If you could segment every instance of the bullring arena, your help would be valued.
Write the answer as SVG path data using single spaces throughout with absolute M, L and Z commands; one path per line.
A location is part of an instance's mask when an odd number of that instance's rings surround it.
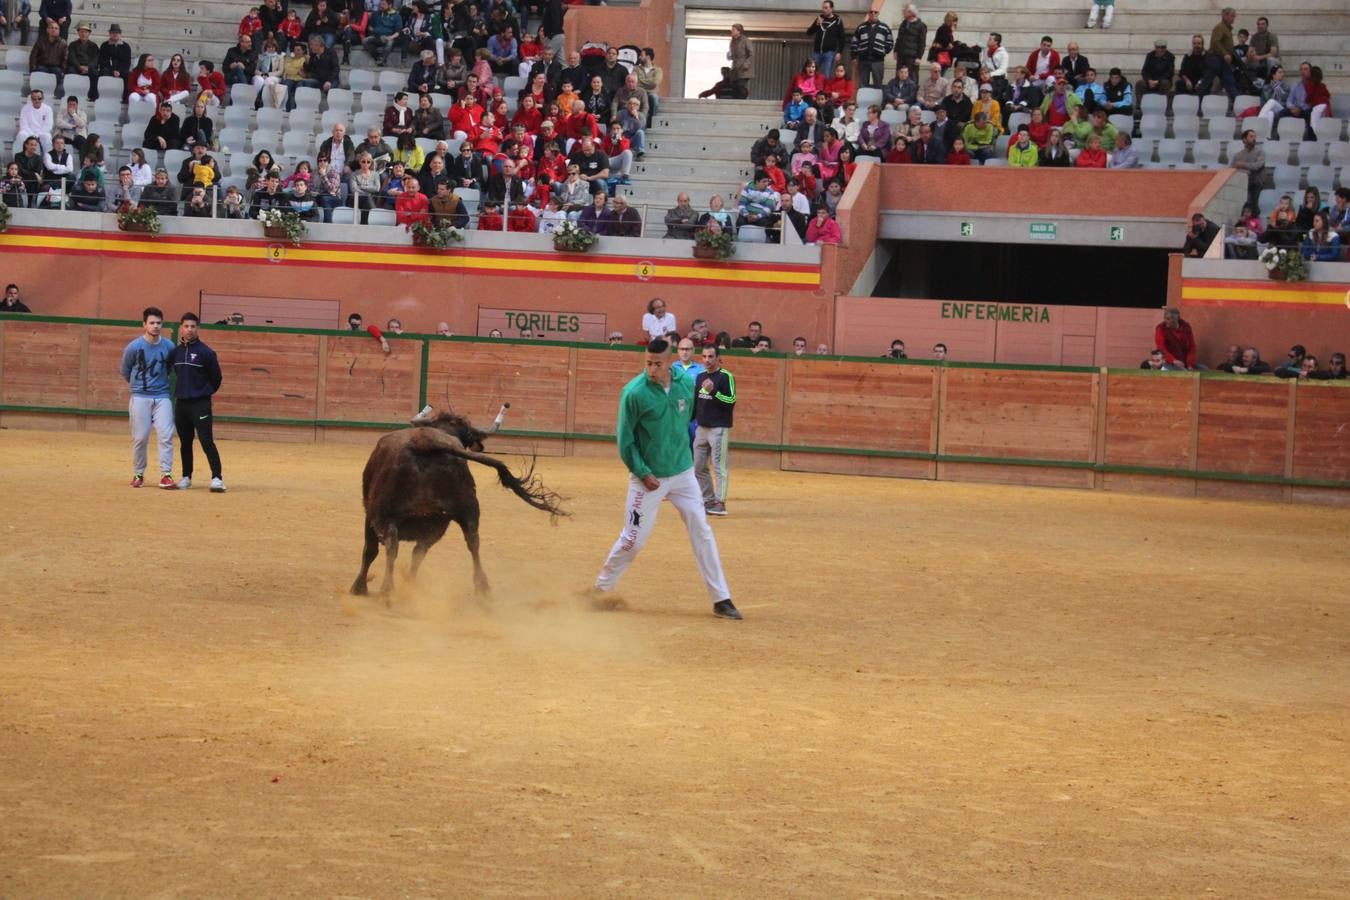
M 629 203 L 588 248 L 482 214 L 497 188 L 493 134 L 443 135 L 468 228 L 443 248 L 402 228 L 407 202 L 365 212 L 342 184 L 294 235 L 246 218 L 188 214 L 206 163 L 144 137 L 157 104 L 118 101 L 116 80 L 85 112 L 104 145 L 105 189 L 144 143 L 172 181 L 156 198 L 160 231 L 82 197 L 3 186 L 0 277 L 31 311 L 0 309 L 0 899 L 105 897 L 1168 897 L 1350 897 L 1350 384 L 1331 363 L 1350 347 L 1350 264 L 1323 233 L 1299 278 L 1223 251 L 1253 198 L 1267 218 L 1279 193 L 1350 186 L 1344 0 L 1276 0 L 1238 13 L 1242 27 L 1267 14 L 1286 58 L 1325 70 L 1325 116 L 1260 118 L 1261 94 L 1151 95 L 1112 108 L 1140 167 L 1009 166 L 1005 132 L 970 166 L 863 153 L 819 174 L 816 243 L 775 217 L 732 224 L 775 128 L 789 146 L 782 89 L 806 74 L 819 0 L 557 3 L 542 39 L 592 69 L 652 60 L 665 71 L 642 156 L 602 186 Z M 627 475 L 615 447 L 619 389 L 644 366 L 643 313 L 659 297 L 685 335 L 702 318 L 713 336 L 772 335 L 768 350 L 728 349 L 737 395 L 726 516 L 711 519 L 741 622 L 715 618 L 677 514 L 666 508 L 608 610 L 586 594 L 624 522 Z M 475 594 L 469 553 L 453 525 L 412 580 L 405 544 L 387 600 L 377 560 L 370 597 L 351 594 L 363 547 L 362 470 L 374 444 L 429 405 L 487 426 L 504 402 L 511 412 L 485 449 L 558 494 L 568 515 L 551 522 L 474 465 L 489 596 Z M 128 388 L 118 365 L 149 304 L 163 308 L 170 341 L 184 311 L 199 315 L 225 375 L 212 407 L 228 492 L 211 494 L 200 447 L 192 490 L 129 489 Z M 289 178 L 343 125 L 356 143 L 383 127 L 413 62 L 358 40 L 328 87 L 297 84 L 294 110 L 262 105 L 246 77 L 216 96 L 211 202 L 256 184 L 263 150 Z M 966 58 L 995 30 L 1016 63 L 1050 35 L 1132 83 L 1144 55 L 1212 32 L 1223 3 L 1127 0 L 1109 30 L 1084 28 L 1087 4 L 949 2 Z M 73 0 L 72 16 L 140 54 L 227 66 L 244 9 L 176 0 Z M 13 31 L 0 71 L 0 151 L 17 158 L 32 87 L 61 113 L 63 92 Z M 714 84 L 735 22 L 755 52 L 754 76 Z M 1270 365 L 1315 356 L 1305 374 L 1215 371 L 1260 344 Z M 1156 329 L 1171 306 L 1194 338 L 1165 371 L 1140 367 L 1180 332 Z M 846 35 L 875 7 L 898 32 L 904 3 L 839 0 Z M 530 89 L 508 60 L 500 85 L 513 118 Z M 1256 129 L 1268 171 L 1233 167 Z M 457 85 L 413 100 L 438 123 Z M 889 100 L 879 119 L 900 132 L 912 112 Z M 719 209 L 734 252 L 705 241 Z M 321 35 L 303 72 L 337 61 Z M 438 141 L 425 135 L 396 152 L 435 157 Z M 854 85 L 861 118 L 883 90 Z M 1298 261 L 1304 226 L 1278 228 Z M 934 40 L 945 8 L 919 8 Z M 518 174 L 537 207 L 541 181 Z M 98 86 L 66 73 L 70 93 Z

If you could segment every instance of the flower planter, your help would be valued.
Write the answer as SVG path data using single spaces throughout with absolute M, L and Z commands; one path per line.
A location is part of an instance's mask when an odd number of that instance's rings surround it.
M 285 228 L 281 226 L 264 226 L 264 235 L 268 238 L 282 240 L 290 240 Z
M 712 260 L 720 260 L 724 258 L 717 248 L 708 246 L 703 246 L 695 244 L 693 248 L 693 255 L 695 258 Z
M 1278 267 L 1268 270 L 1268 276 L 1271 280 L 1282 281 L 1287 281 L 1287 273 Z
M 589 252 L 590 247 L 571 247 L 558 240 L 554 240 L 554 249 L 559 252 L 570 253 L 585 253 Z
M 144 223 L 132 222 L 118 225 L 119 229 L 125 232 L 136 233 L 150 233 L 150 227 Z

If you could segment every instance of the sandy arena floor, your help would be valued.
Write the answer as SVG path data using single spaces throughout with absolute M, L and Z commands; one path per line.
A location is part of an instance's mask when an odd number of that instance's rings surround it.
M 486 609 L 469 598 L 470 566 L 457 530 L 431 552 L 418 585 L 401 584 L 393 606 L 345 595 L 359 563 L 362 448 L 223 442 L 229 495 L 129 490 L 124 437 L 0 431 L 0 898 L 34 897 L 1097 896 L 1343 897 L 1350 893 L 1350 518 L 1344 510 L 734 470 L 729 518 L 714 523 L 744 623 L 713 619 L 673 509 L 624 583 L 629 612 L 593 613 L 578 602 L 618 530 L 625 483 L 618 462 L 541 459 L 541 472 L 576 514 L 556 527 L 480 474 L 485 563 L 497 593 Z

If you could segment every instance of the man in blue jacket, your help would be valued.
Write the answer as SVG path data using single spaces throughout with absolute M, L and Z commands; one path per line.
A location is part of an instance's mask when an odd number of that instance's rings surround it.
M 198 337 L 200 318 L 192 312 L 185 312 L 180 319 L 179 342 L 175 350 L 173 367 L 176 377 L 176 397 L 175 422 L 180 442 L 183 476 L 176 486 L 183 491 L 191 487 L 194 468 L 193 449 L 194 436 L 199 440 L 211 470 L 210 492 L 225 493 L 220 457 L 213 439 L 211 397 L 222 384 L 222 374 L 215 352 Z
M 153 305 L 143 311 L 143 334 L 128 344 L 123 353 L 120 371 L 131 390 L 129 409 L 132 437 L 133 475 L 130 484 L 135 489 L 143 486 L 150 429 L 154 428 L 158 437 L 158 454 L 162 476 L 158 484 L 161 489 L 172 490 L 178 487 L 171 475 L 173 456 L 173 411 L 169 387 L 169 374 L 173 364 L 174 350 L 172 343 L 161 336 L 163 312 Z

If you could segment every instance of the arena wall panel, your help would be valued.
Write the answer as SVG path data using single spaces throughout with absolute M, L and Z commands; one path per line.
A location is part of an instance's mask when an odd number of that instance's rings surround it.
M 798 357 L 730 351 L 725 363 L 737 378 L 738 409 L 732 444 L 738 465 L 799 471 L 1091 488 L 1189 496 L 1350 505 L 1350 383 L 1280 381 L 1227 375 L 899 361 L 850 357 Z M 422 404 L 450 405 L 486 428 L 504 401 L 513 409 L 492 447 L 496 452 L 614 458 L 613 433 L 620 387 L 641 371 L 642 357 L 633 347 L 406 335 L 391 337 L 389 355 L 365 333 L 204 326 L 204 337 L 221 355 L 226 385 L 215 405 L 220 435 L 261 440 L 372 443 L 387 430 L 401 427 Z M 0 427 L 82 430 L 125 434 L 127 389 L 118 372 L 122 348 L 140 332 L 134 323 L 0 315 Z

